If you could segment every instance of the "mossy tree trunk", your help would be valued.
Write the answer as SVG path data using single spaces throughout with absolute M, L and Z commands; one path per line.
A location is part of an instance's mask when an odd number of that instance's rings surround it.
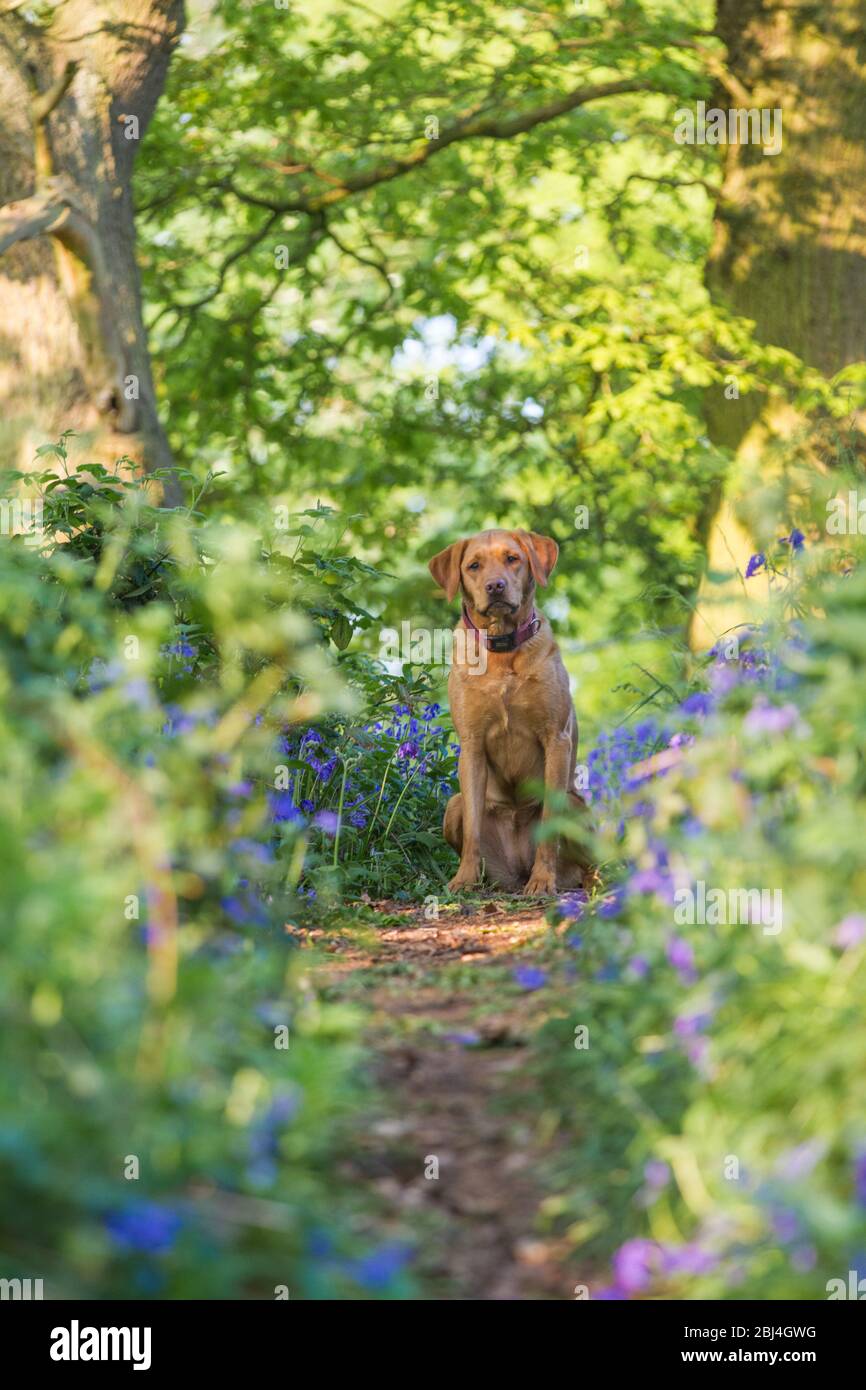
M 726 45 L 731 85 L 716 89 L 714 106 L 742 106 L 747 95 L 749 107 L 782 111 L 782 151 L 769 157 L 756 145 L 724 147 L 725 168 L 707 277 L 713 297 L 755 322 L 758 339 L 789 350 L 829 378 L 848 364 L 866 359 L 866 0 L 833 0 L 832 4 L 766 0 L 718 0 L 716 32 Z M 757 542 L 745 509 L 734 507 L 734 497 L 745 495 L 773 452 L 772 444 L 795 432 L 799 423 L 791 409 L 754 394 L 728 400 L 720 389 L 707 399 L 708 424 L 713 441 L 735 451 L 736 459 L 728 479 L 704 519 L 710 577 L 703 584 L 698 605 L 707 619 L 692 623 L 693 645 L 706 646 L 716 632 L 745 618 L 740 579 L 731 576 L 735 564 L 742 570 Z
M 158 415 L 141 305 L 131 185 L 134 159 L 162 88 L 170 56 L 184 26 L 183 0 L 65 0 L 43 24 L 19 6 L 0 18 L 0 467 L 28 467 L 36 447 L 70 428 L 79 434 L 72 454 L 79 466 L 91 460 L 108 466 L 125 453 L 147 470 L 172 467 L 171 451 Z M 169 482 L 167 500 L 177 500 L 177 484 Z

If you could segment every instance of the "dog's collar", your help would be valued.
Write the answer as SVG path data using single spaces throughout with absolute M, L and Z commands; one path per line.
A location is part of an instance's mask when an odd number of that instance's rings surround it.
M 462 616 L 466 627 L 479 634 L 479 641 L 491 651 L 501 653 L 514 651 L 537 633 L 541 625 L 541 621 L 534 609 L 529 620 L 510 633 L 492 636 L 484 629 L 479 629 L 472 620 L 467 607 L 464 602 Z

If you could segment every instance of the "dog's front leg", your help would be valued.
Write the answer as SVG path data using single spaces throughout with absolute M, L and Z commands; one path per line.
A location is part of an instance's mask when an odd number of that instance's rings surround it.
M 569 787 L 572 762 L 572 739 L 570 730 L 566 729 L 548 737 L 544 745 L 545 800 L 541 820 L 542 825 L 548 820 L 553 812 L 551 804 L 551 792 L 566 793 Z M 559 844 L 557 836 L 542 841 L 537 848 L 531 873 L 524 891 L 529 896 L 550 896 L 557 892 L 556 874 Z
M 479 880 L 481 867 L 481 835 L 487 787 L 487 762 L 482 739 L 464 739 L 462 741 L 458 763 L 458 777 L 462 797 L 463 815 L 463 835 L 460 865 L 457 872 L 448 885 L 451 892 L 475 886 Z

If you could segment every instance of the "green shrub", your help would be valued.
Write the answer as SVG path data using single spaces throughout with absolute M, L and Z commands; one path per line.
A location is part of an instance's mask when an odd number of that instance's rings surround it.
M 393 1295 L 404 1287 L 405 1251 L 378 1245 L 364 1201 L 339 1183 L 336 1162 L 359 1104 L 357 1017 L 316 998 L 300 967 L 294 927 L 306 840 L 325 833 L 277 816 L 273 784 L 280 743 L 301 720 L 347 718 L 362 705 L 326 644 L 337 622 L 358 616 L 347 593 L 320 581 L 348 564 L 337 557 L 289 559 L 251 524 L 191 510 L 160 511 L 136 481 L 113 482 L 93 468 L 89 480 L 42 474 L 44 536 L 9 536 L 0 547 L 0 740 L 5 769 L 0 798 L 0 835 L 5 957 L 0 988 L 3 1058 L 0 1080 L 1 1255 L 4 1277 L 42 1277 L 53 1296 L 272 1297 L 281 1285 L 293 1294 Z

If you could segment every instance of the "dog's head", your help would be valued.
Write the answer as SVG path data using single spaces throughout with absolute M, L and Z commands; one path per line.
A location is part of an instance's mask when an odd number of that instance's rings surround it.
M 490 530 L 454 543 L 429 560 L 429 568 L 435 580 L 444 590 L 450 602 L 461 588 L 468 605 L 481 618 L 498 623 L 521 614 L 530 602 L 537 583 L 545 587 L 557 560 L 558 544 L 550 538 L 522 530 Z

